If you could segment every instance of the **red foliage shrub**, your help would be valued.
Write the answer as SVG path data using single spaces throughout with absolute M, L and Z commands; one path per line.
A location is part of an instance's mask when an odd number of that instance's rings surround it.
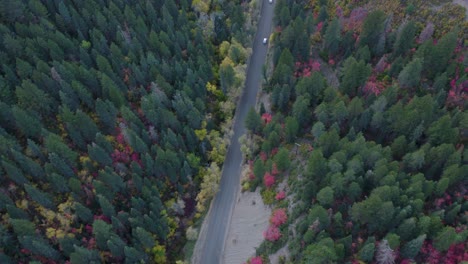
M 461 263 L 467 261 L 468 261 L 468 248 L 467 244 L 462 242 L 463 243 L 456 244 L 452 244 L 446 254 L 445 258 L 444 263 L 452 264 Z
M 92 227 L 92 226 L 88 224 L 85 226 L 85 230 L 89 233 L 92 233 L 93 228 Z
M 275 198 L 279 201 L 285 199 L 285 192 L 283 191 L 281 191 L 277 193 Z
M 275 179 L 273 175 L 272 175 L 268 172 L 266 172 L 264 176 L 264 183 L 267 188 L 269 188 L 274 185 L 275 181 Z
M 117 149 L 114 149 L 114 151 L 111 155 L 111 157 L 114 163 L 128 163 L 130 160 L 129 154 L 126 152 L 121 151 Z
M 120 128 L 116 129 L 117 134 L 116 139 L 117 143 L 118 143 L 113 152 L 111 155 L 114 164 L 117 163 L 121 163 L 128 164 L 133 161 L 137 162 L 140 166 L 142 166 L 142 162 L 141 161 L 138 153 L 134 152 L 134 151 L 127 142 L 124 134 Z
M 422 248 L 421 247 L 421 252 L 423 256 L 423 263 L 436 264 L 441 263 L 450 264 L 454 264 L 461 263 L 464 261 L 468 261 L 468 249 L 465 243 L 452 244 L 445 254 L 444 254 L 433 247 L 432 242 L 425 241 Z
M 384 85 L 375 78 L 377 77 L 373 75 L 371 76 L 370 76 L 368 80 L 362 89 L 365 94 L 367 95 L 371 94 L 378 95 L 384 90 Z
M 260 158 L 264 163 L 267 159 L 267 154 L 266 153 L 262 151 L 261 153 L 260 151 Z
M 271 224 L 272 224 L 277 227 L 287 222 L 287 216 L 285 208 L 279 208 L 281 209 L 276 209 L 273 213 L 271 218 L 270 219 Z
M 270 225 L 267 230 L 263 233 L 265 239 L 272 242 L 276 241 L 281 237 L 281 233 L 277 226 L 273 226 L 275 225 Z
M 250 264 L 262 264 L 263 262 L 261 257 L 259 256 L 255 256 L 257 257 L 253 257 L 250 261 Z
M 321 31 L 323 27 L 323 22 L 322 21 L 318 23 L 316 29 L 317 32 L 321 32 Z
M 100 215 L 94 215 L 93 218 L 95 220 L 101 220 L 105 222 L 110 224 L 111 223 L 111 219 L 110 221 L 109 217 L 106 216 L 102 214 Z
M 272 172 L 271 172 L 273 176 L 277 176 L 279 173 L 276 163 L 275 162 L 272 166 Z M 275 149 L 277 153 L 277 148 L 275 148 Z
M 95 249 L 96 247 L 96 242 L 95 238 L 90 238 L 87 242 L 87 246 L 85 246 L 89 249 Z
M 139 154 L 135 152 L 131 154 L 131 160 L 137 162 L 139 162 Z
M 121 129 L 118 129 L 118 133 L 116 137 L 116 141 L 120 144 L 124 144 L 125 142 L 125 140 L 123 135 L 120 130 Z
M 276 155 L 278 151 L 278 148 L 273 148 L 271 152 L 271 155 L 272 157 Z M 276 166 L 276 164 L 273 165 Z
M 426 261 L 427 263 L 431 264 L 435 264 L 440 263 L 441 255 L 441 254 L 438 250 L 434 248 L 430 242 L 426 241 L 425 241 L 422 248 L 421 249 L 421 253 L 425 255 Z
M 370 94 L 379 95 L 380 93 L 380 91 L 377 83 L 373 81 L 368 81 L 363 88 L 363 90 L 365 93 L 366 94 Z
M 266 124 L 270 123 L 272 119 L 272 115 L 269 113 L 264 113 L 261 117 L 262 119 L 265 123 Z
M 31 251 L 25 248 L 22 248 L 20 251 L 21 253 L 26 254 L 30 254 L 31 252 Z
M 320 68 L 321 64 L 317 61 L 312 60 L 314 59 L 310 59 L 306 62 L 299 62 L 299 61 L 295 63 L 295 71 L 294 76 L 297 77 L 306 77 L 310 76 L 313 71 L 320 71 Z
M 318 12 L 316 11 L 314 11 L 313 16 L 314 20 L 317 20 L 318 16 Z
M 320 67 L 321 65 L 318 61 L 314 61 L 311 66 L 312 71 L 320 71 Z

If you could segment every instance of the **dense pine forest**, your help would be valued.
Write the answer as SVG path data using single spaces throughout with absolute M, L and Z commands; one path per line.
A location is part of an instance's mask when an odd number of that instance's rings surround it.
M 186 241 L 186 230 L 204 211 L 215 190 L 227 143 L 224 135 L 228 134 L 235 104 L 243 79 L 249 43 L 248 17 L 244 14 L 250 7 L 246 1 L 229 1 L 211 4 L 207 1 L 166 0 L 154 1 L 93 0 L 75 1 L 41 0 L 2 0 L 0 4 L 0 173 L 0 263 L 171 263 L 184 259 L 182 248 Z
M 265 72 L 263 89 L 270 99 L 250 111 L 246 123 L 251 135 L 243 141 L 243 151 L 250 167 L 242 185 L 245 192 L 260 187 L 264 202 L 273 208 L 269 227 L 264 233 L 265 240 L 257 250 L 257 254 L 246 261 L 251 264 L 270 263 L 270 255 L 281 249 L 280 263 L 375 263 L 380 264 L 403 263 L 467 263 L 468 211 L 468 151 L 465 147 L 468 140 L 468 81 L 467 22 L 464 8 L 449 1 L 436 0 L 430 1 L 377 1 L 277 0 L 275 12 L 276 27 L 272 39 L 270 62 Z

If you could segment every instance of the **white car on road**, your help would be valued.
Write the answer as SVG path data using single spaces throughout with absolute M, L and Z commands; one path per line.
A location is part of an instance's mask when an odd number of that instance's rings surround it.
M 264 39 L 263 37 L 263 44 L 267 44 L 268 40 L 269 39 L 265 37 Z
M 269 0 L 267 1 L 271 4 L 273 1 L 274 0 Z

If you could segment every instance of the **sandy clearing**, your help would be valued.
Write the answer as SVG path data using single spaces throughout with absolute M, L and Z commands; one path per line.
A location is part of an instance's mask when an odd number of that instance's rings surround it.
M 267 229 L 269 222 L 269 218 L 272 210 L 263 203 L 259 190 L 258 188 L 256 192 L 246 192 L 238 194 L 238 201 L 235 205 L 229 230 L 227 239 L 225 243 L 225 247 L 223 259 L 223 263 L 230 264 L 240 264 L 246 262 L 249 258 L 255 254 L 255 248 L 259 246 L 263 240 L 263 231 Z
M 269 259 L 271 264 L 276 264 L 280 263 L 280 257 L 285 257 L 283 258 L 287 259 L 289 258 L 289 254 L 288 245 L 285 245 L 275 253 L 270 255 L 269 254 Z
M 260 104 L 263 103 L 265 108 L 265 111 L 269 113 L 272 113 L 270 97 L 270 95 L 262 91 L 262 92 L 259 93 L 259 97 L 257 107 L 259 111 L 260 107 Z

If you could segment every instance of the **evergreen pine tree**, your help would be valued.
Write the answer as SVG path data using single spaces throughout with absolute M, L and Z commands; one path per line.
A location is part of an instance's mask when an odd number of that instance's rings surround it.
M 251 108 L 247 114 L 245 121 L 245 125 L 247 129 L 248 129 L 254 133 L 256 133 L 260 132 L 262 124 L 262 121 L 260 115 L 256 112 L 254 108 Z
M 402 247 L 401 254 L 402 257 L 410 259 L 414 259 L 418 254 L 419 253 L 424 241 L 425 241 L 426 237 L 425 233 L 424 235 L 420 235 L 420 236 L 408 242 Z
M 325 35 L 324 34 L 323 50 L 327 50 L 329 57 L 332 57 L 336 55 L 338 51 L 340 46 L 341 36 L 341 30 L 339 21 L 335 18 L 327 27 Z
M 421 78 L 422 64 L 422 60 L 418 58 L 416 58 L 406 65 L 403 69 L 398 76 L 398 80 L 401 86 L 405 88 L 412 88 L 419 84 L 420 78 Z

